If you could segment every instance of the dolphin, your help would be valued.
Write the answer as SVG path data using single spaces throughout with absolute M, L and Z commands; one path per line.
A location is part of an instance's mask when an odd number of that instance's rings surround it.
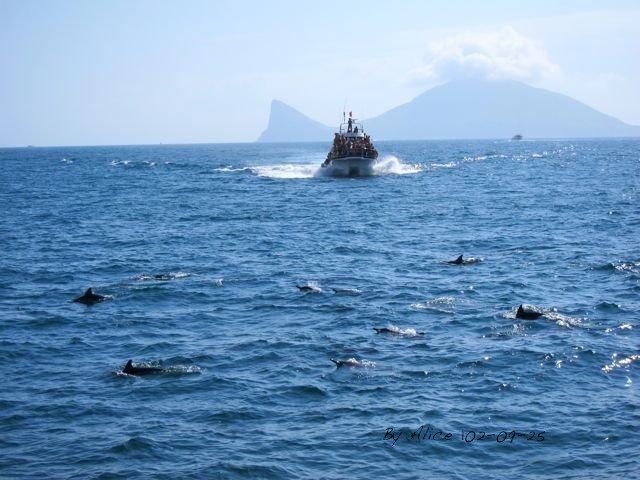
M 447 261 L 446 263 L 451 264 L 460 265 L 464 263 L 463 256 L 464 255 L 460 255 L 454 260 Z
M 524 319 L 529 320 L 537 319 L 543 315 L 543 314 L 544 313 L 529 309 L 525 310 L 522 304 L 518 307 L 518 309 L 516 313 L 516 318 Z
M 297 287 L 301 292 L 310 293 L 318 293 L 322 292 L 322 289 L 316 286 L 308 285 L 302 285 L 304 286 L 297 285 Z
M 444 263 L 455 265 L 471 265 L 481 260 L 477 258 L 475 258 L 465 259 L 462 254 L 454 260 L 445 261 Z
M 136 280 L 141 281 L 148 281 L 152 280 L 163 281 L 169 281 L 182 278 L 187 276 L 190 274 L 183 272 L 168 272 L 170 273 L 148 274 L 143 274 L 136 277 Z
M 376 328 L 378 327 L 373 327 L 373 328 L 378 334 L 383 333 L 402 335 L 406 334 L 404 330 L 398 329 L 397 330 L 385 327 Z M 409 335 L 424 335 L 424 332 L 417 332 L 413 333 L 413 332 Z
M 333 288 L 332 286 L 332 289 L 336 295 L 358 295 L 362 293 L 362 291 L 358 289 L 354 288 Z
M 163 368 L 153 367 L 133 367 L 131 358 L 126 364 L 122 371 L 127 374 L 132 375 L 144 375 L 158 373 L 163 372 Z
M 87 305 L 92 305 L 92 304 L 104 301 L 108 297 L 101 295 L 93 293 L 92 288 L 88 288 L 82 296 L 73 299 L 73 302 L 80 303 Z
M 153 279 L 161 281 L 167 281 L 171 280 L 175 278 L 175 276 L 170 274 L 155 274 L 151 276 L 153 277 Z
M 330 360 L 335 364 L 337 368 L 344 366 L 358 366 L 361 364 L 354 359 L 345 360 L 343 361 L 332 358 Z

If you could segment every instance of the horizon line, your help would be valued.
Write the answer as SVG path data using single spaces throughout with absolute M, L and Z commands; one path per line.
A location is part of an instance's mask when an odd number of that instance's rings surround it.
M 0 146 L 0 150 L 16 150 L 62 148 L 92 148 L 115 147 L 148 147 L 171 146 L 194 146 L 217 145 L 237 145 L 258 144 L 262 145 L 267 144 L 274 145 L 324 143 L 330 143 L 331 139 L 326 140 L 300 141 L 264 141 L 252 140 L 254 141 L 212 142 L 180 143 L 143 143 L 123 144 L 119 143 L 111 144 L 83 144 L 61 145 L 40 145 Z M 599 140 L 631 140 L 636 139 L 640 140 L 640 136 L 601 136 L 597 137 L 525 137 L 519 142 L 536 141 L 565 141 L 569 140 L 574 141 Z M 496 141 L 511 142 L 512 140 L 506 137 L 485 137 L 467 138 L 453 137 L 451 138 L 407 139 L 391 139 L 375 140 L 380 143 L 391 142 L 425 142 L 448 141 Z

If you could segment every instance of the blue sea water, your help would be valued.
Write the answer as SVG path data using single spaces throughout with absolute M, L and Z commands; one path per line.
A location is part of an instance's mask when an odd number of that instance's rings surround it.
M 511 478 L 631 478 L 640 471 L 639 344 L 640 277 L 640 139 L 622 140 L 381 142 L 377 175 L 367 178 L 327 178 L 317 174 L 329 143 L 44 148 L 0 149 L 0 369 L 0 478 L 140 479 L 213 478 L 470 478 L 478 475 Z M 121 373 L 128 358 L 135 364 L 165 368 L 161 374 L 137 377 Z M 70 302 L 89 287 L 110 298 L 92 306 Z M 519 320 L 514 313 L 522 302 L 545 312 L 538 320 Z M 338 368 L 329 359 L 356 360 L 358 365 Z M 463 266 L 445 263 L 461 254 L 471 261 Z M 373 327 L 396 329 L 400 335 L 376 334 Z M 297 289 L 303 285 L 317 287 L 309 294 Z

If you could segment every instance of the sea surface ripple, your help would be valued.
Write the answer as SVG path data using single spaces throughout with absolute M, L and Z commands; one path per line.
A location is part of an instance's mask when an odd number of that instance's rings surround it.
M 630 478 L 639 471 L 640 416 L 638 391 L 640 284 L 640 140 L 378 142 L 380 157 L 374 177 L 339 179 L 320 175 L 328 144 L 254 144 L 0 149 L 0 364 L 4 386 L 0 391 L 0 478 L 136 479 L 267 478 L 470 478 L 478 474 L 516 478 Z M 131 376 L 121 372 L 129 357 L 137 364 L 165 369 L 157 375 Z M 109 298 L 92 306 L 70 302 L 89 287 Z M 545 312 L 537 321 L 515 318 L 516 308 L 524 303 Z M 446 263 L 461 254 L 471 261 L 462 265 Z M 336 369 L 330 358 L 354 363 Z

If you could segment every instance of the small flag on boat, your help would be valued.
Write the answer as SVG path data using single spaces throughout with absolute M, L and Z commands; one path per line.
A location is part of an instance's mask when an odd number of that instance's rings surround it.
M 349 112 L 349 116 L 351 119 L 352 115 L 352 111 Z

